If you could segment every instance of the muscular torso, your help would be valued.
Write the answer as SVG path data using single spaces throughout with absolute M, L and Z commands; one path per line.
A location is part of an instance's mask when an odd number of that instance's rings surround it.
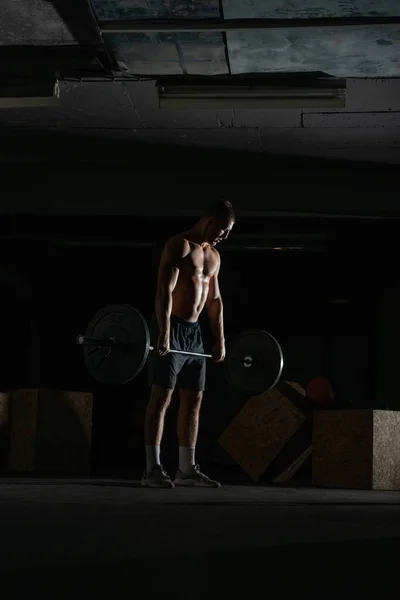
M 209 245 L 201 246 L 189 241 L 190 251 L 181 261 L 177 282 L 172 295 L 172 314 L 180 317 L 188 321 L 194 322 L 198 320 L 200 314 L 203 309 L 206 302 L 209 290 L 210 279 L 216 273 L 219 262 L 219 256 L 216 250 Z

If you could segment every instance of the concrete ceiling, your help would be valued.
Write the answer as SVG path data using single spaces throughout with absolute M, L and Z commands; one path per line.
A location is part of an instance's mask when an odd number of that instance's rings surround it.
M 44 0 L 1 0 L 0 37 L 0 45 L 44 45 L 48 46 L 53 45 L 74 45 L 77 43 L 70 31 L 58 14 L 55 8 L 51 3 Z
M 400 78 L 348 78 L 348 100 L 346 109 L 326 110 L 309 109 L 279 110 L 223 110 L 219 111 L 159 110 L 156 89 L 153 81 L 115 80 L 106 80 L 107 72 L 101 78 L 80 80 L 76 78 L 62 81 L 59 107 L 48 108 L 0 109 L 0 127 L 19 132 L 33 129 L 65 131 L 79 135 L 117 140 L 209 148 L 235 149 L 251 153 L 270 153 L 352 160 L 361 160 L 398 164 L 400 160 Z M 55 0 L 4 0 L 6 8 L 0 28 L 0 46 L 27 45 L 76 45 L 77 35 L 72 33 L 77 22 L 64 24 Z M 0 141 L 0 161 L 18 159 L 19 147 L 5 147 Z M 391 2 L 363 2 L 381 7 L 382 12 Z M 47 159 L 55 159 L 54 150 L 49 146 Z M 83 0 L 73 4 L 88 8 L 88 2 Z M 120 7 L 139 3 L 119 2 Z M 229 4 L 237 9 L 238 3 L 230 0 Z M 351 2 L 341 2 L 337 4 L 350 6 Z M 298 2 L 285 3 L 294 6 Z M 46 160 L 46 151 L 41 158 Z

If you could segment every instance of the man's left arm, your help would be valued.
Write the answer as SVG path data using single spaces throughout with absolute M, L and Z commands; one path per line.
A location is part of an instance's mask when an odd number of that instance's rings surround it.
M 223 304 L 218 281 L 220 263 L 218 263 L 218 267 L 216 272 L 210 280 L 208 296 L 206 303 L 206 308 L 214 341 L 213 352 L 212 352 L 214 359 L 217 363 L 223 361 L 225 357 L 225 341 L 224 334 L 223 311 Z

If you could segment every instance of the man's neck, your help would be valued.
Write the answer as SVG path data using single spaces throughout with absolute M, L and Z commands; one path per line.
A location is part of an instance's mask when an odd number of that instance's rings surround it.
M 188 240 L 198 244 L 202 246 L 204 246 L 208 244 L 204 238 L 204 235 L 203 228 L 200 223 L 195 225 L 192 229 L 188 230 L 185 234 Z

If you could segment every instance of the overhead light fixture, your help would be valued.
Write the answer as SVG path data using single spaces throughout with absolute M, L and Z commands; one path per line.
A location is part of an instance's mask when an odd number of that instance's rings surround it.
M 158 84 L 159 102 L 159 109 L 266 109 L 289 108 L 344 108 L 346 104 L 346 86 L 342 81 L 335 85 L 314 85 L 297 86 L 255 85 L 181 85 L 177 84 L 163 85 Z
M 0 108 L 44 107 L 57 105 L 60 97 L 60 87 L 57 79 L 36 80 L 32 80 L 12 78 L 0 83 Z

